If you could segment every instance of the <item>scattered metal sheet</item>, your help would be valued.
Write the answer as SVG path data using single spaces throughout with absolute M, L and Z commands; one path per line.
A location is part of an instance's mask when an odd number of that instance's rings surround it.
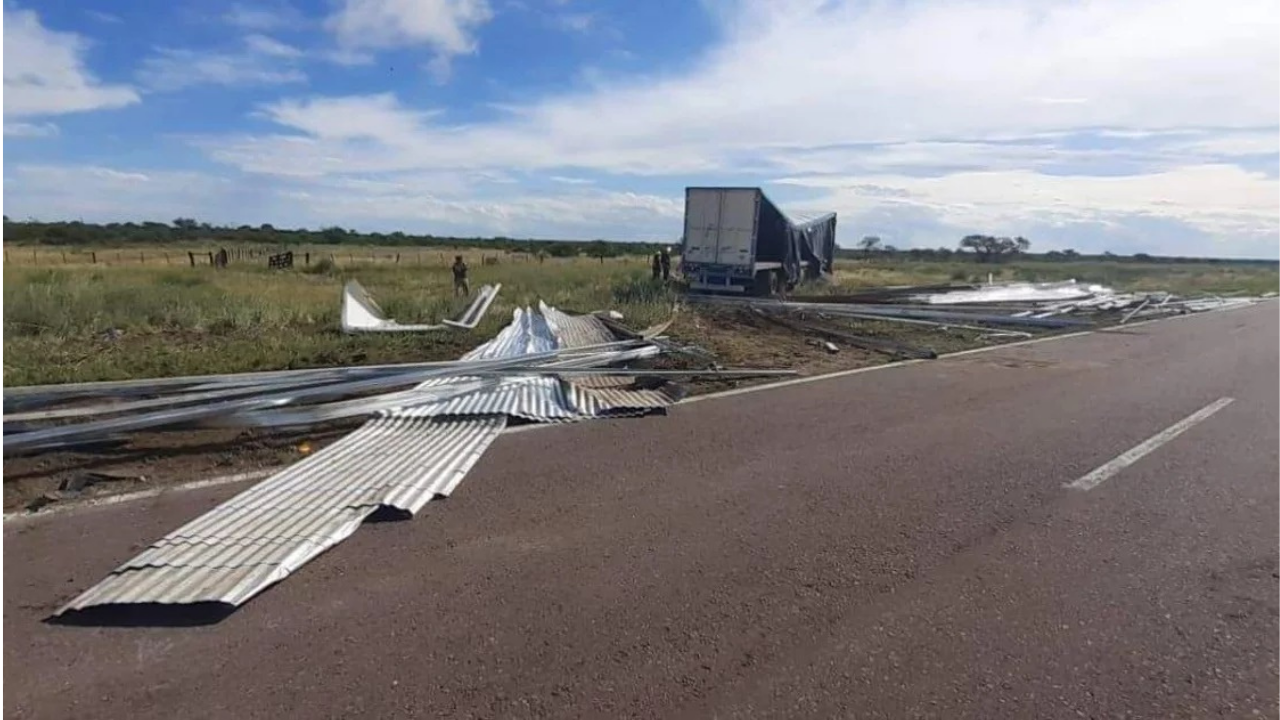
M 60 609 L 57 614 L 101 605 L 130 603 L 186 604 L 207 602 L 238 606 L 351 534 L 371 514 L 386 506 L 413 515 L 435 496 L 448 496 L 505 426 L 506 417 L 494 416 L 441 421 L 429 418 L 379 418 L 349 436 L 238 495 L 163 538 Z
M 279 473 L 166 536 L 61 609 L 58 613 L 117 603 L 219 603 L 235 607 L 350 535 L 369 515 L 384 507 L 412 515 L 435 496 L 449 494 L 511 417 L 553 422 L 600 417 L 618 417 L 657 411 L 679 399 L 678 391 L 668 388 L 583 388 L 555 376 L 467 377 L 465 368 L 452 366 L 337 383 L 338 387 L 377 390 L 418 381 L 412 390 L 341 402 L 368 412 L 369 402 L 399 403 L 346 438 Z M 516 309 L 510 326 L 463 358 L 478 373 L 540 362 L 558 362 L 565 371 L 656 354 L 659 348 L 641 341 L 614 341 L 604 326 L 579 322 L 544 306 L 542 313 Z M 313 398 L 333 394 L 335 385 L 256 397 L 256 403 L 286 404 L 309 392 Z M 243 402 L 242 412 L 267 409 L 243 399 L 212 403 L 221 408 Z
M 1113 292 L 1110 288 L 1100 285 L 1079 285 L 1074 279 L 1065 282 L 1051 283 L 1006 283 L 920 294 L 907 296 L 909 300 L 927 304 L 944 304 L 1034 302 L 1084 299 L 1102 294 L 1109 294 Z
M 440 324 L 403 324 L 385 317 L 380 307 L 359 282 L 353 279 L 347 282 L 343 289 L 342 299 L 341 324 L 343 331 L 347 333 L 382 332 L 417 332 L 441 330 L 450 327 L 462 329 L 474 329 L 495 298 L 502 285 L 483 286 L 457 320 L 445 320 Z
M 540 302 L 540 314 L 547 320 L 549 332 L 556 340 L 560 347 L 571 348 L 589 346 L 615 341 L 617 337 L 601 318 L 594 315 L 571 316 L 545 304 Z
M 473 302 L 468 306 L 457 320 L 447 319 L 442 322 L 451 327 L 470 330 L 476 327 L 489 309 L 501 288 L 501 283 L 493 286 L 486 285 L 481 288 Z

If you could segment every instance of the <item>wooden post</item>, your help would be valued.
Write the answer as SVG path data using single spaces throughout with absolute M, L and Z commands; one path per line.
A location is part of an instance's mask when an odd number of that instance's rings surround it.
M 96 264 L 97 261 L 96 256 L 96 251 L 91 251 L 91 260 L 92 264 Z
M 212 267 L 214 263 L 213 257 L 213 253 L 211 252 L 207 252 L 210 266 L 211 265 Z
M 310 262 L 310 256 L 309 252 L 305 252 L 304 255 L 304 264 L 308 266 L 309 266 Z
M 140 263 L 145 264 L 145 254 L 142 252 L 140 252 Z
M 188 251 L 189 259 L 191 267 L 195 267 L 196 263 L 194 255 L 194 252 Z
M 399 265 L 400 261 L 400 253 L 397 252 L 395 255 L 395 264 Z
M 163 253 L 166 265 L 167 265 L 171 264 L 170 257 L 167 252 Z
M 63 265 L 67 263 L 66 255 L 66 251 L 62 251 L 61 253 Z
M 34 247 L 32 250 L 33 262 L 33 264 L 38 264 L 37 251 Z

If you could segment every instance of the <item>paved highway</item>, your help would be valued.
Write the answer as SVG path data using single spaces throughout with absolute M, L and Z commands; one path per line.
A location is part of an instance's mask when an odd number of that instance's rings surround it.
M 172 494 L 4 529 L 5 716 L 13 718 L 394 717 L 886 718 L 1277 717 L 1278 415 L 1278 304 L 1264 305 L 680 405 L 667 418 L 582 424 L 501 437 L 455 494 L 411 521 L 370 526 L 218 624 L 198 627 L 65 627 L 41 619 L 153 540 L 237 491 L 235 487 Z

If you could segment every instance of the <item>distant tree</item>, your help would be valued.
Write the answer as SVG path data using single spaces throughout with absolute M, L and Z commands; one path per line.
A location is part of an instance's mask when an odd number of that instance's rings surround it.
M 858 243 L 858 247 L 864 252 L 869 253 L 874 251 L 881 245 L 881 237 L 870 235 L 868 236 L 864 236 Z
M 884 245 L 881 250 L 886 253 L 893 254 L 898 253 L 899 249 L 893 245 Z
M 181 230 L 192 231 L 196 230 L 199 226 L 195 219 L 188 218 L 177 218 L 172 221 L 172 226 Z
M 1013 256 L 1030 248 L 1030 241 L 1020 237 L 1016 238 L 998 237 L 986 235 L 969 235 L 962 239 L 959 244 L 961 250 L 969 250 L 975 253 L 979 262 L 997 262 L 1006 257 Z

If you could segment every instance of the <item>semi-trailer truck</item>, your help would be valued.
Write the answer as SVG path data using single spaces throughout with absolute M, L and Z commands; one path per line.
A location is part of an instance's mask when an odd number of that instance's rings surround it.
M 836 213 L 784 214 L 758 187 L 687 187 L 681 259 L 681 271 L 694 291 L 747 293 L 759 296 L 769 295 L 807 279 L 815 279 L 832 271 L 836 245 Z

